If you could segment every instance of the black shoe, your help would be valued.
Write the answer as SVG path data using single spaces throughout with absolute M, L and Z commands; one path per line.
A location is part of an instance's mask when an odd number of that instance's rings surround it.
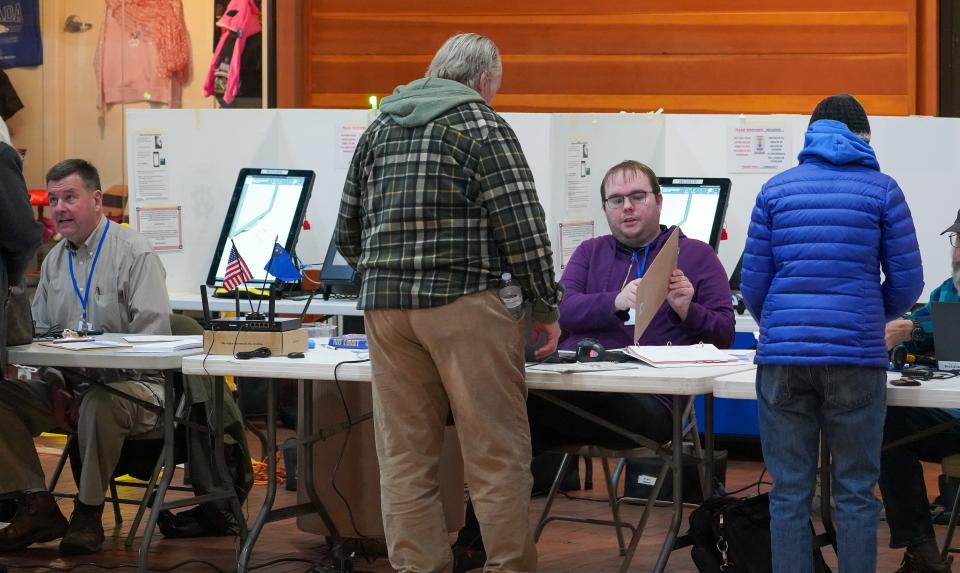
M 105 537 L 102 525 L 102 514 L 104 505 L 92 506 L 81 503 L 77 499 L 74 511 L 71 516 L 69 525 L 59 547 L 59 552 L 64 555 L 76 555 L 91 554 L 100 551 Z
M 928 560 L 922 559 L 908 551 L 904 553 L 900 568 L 894 573 L 952 573 L 951 565 L 954 558 L 951 556 L 944 560 L 940 560 L 936 562 L 931 562 Z
M 11 522 L 16 512 L 17 505 L 15 499 L 5 499 L 0 501 L 0 522 L 5 523 Z
M 62 537 L 67 528 L 67 522 L 52 495 L 46 490 L 22 494 L 17 503 L 17 508 L 10 524 L 0 530 L 0 552 L 18 551 L 36 543 L 48 542 Z
M 239 528 L 235 526 L 236 519 L 228 513 L 216 511 L 217 522 L 212 521 L 209 515 L 205 512 L 203 507 L 198 506 L 175 514 L 169 510 L 165 510 L 160 513 L 158 520 L 158 525 L 161 532 L 166 538 L 189 538 L 219 536 L 235 536 L 239 534 Z
M 470 571 L 482 569 L 486 561 L 486 555 L 484 551 L 470 548 L 459 545 L 455 545 L 451 547 L 453 554 L 453 573 L 466 573 Z

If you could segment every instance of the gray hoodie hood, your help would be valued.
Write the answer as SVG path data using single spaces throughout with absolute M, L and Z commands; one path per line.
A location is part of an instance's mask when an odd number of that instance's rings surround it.
M 486 103 L 478 92 L 456 81 L 437 78 L 422 78 L 405 85 L 397 87 L 392 95 L 383 98 L 380 108 L 381 114 L 389 115 L 398 124 L 403 127 L 415 127 L 425 125 L 455 107 L 465 103 L 474 102 Z

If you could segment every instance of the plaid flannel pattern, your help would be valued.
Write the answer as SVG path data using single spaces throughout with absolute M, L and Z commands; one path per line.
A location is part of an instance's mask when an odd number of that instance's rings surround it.
M 501 274 L 509 271 L 524 291 L 525 297 L 553 309 L 562 295 L 554 275 L 552 252 L 543 210 L 537 198 L 533 177 L 515 134 L 506 121 L 483 103 L 467 103 L 456 107 L 423 126 L 403 128 L 385 114 L 374 121 L 360 139 L 344 185 L 336 231 L 336 244 L 343 255 L 363 276 L 359 307 L 365 309 L 388 308 L 413 309 L 445 305 L 464 295 L 498 287 Z

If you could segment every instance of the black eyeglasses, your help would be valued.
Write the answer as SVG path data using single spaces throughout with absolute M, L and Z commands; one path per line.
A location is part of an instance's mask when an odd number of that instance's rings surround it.
M 631 204 L 635 207 L 645 204 L 647 200 L 647 196 L 652 194 L 652 192 L 646 191 L 639 191 L 626 196 L 615 196 L 609 197 L 604 200 L 604 204 L 608 205 L 612 208 L 619 209 L 623 207 L 625 203 L 625 200 L 629 200 Z

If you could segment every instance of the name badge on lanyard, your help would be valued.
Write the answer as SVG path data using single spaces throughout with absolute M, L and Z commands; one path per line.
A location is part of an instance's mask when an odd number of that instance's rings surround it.
M 644 249 L 644 253 L 642 261 L 640 261 L 637 252 L 633 250 L 632 257 L 632 261 L 635 266 L 636 264 L 637 271 L 636 278 L 641 279 L 645 271 L 650 246 L 648 244 Z M 628 320 L 623 324 L 630 326 L 635 325 L 636 315 L 636 309 L 631 307 L 628 311 Z
M 104 241 L 110 225 L 110 220 L 107 219 L 104 230 L 99 240 L 95 254 L 90 267 L 86 282 L 84 291 L 81 293 L 76 279 L 73 267 L 73 254 L 68 250 L 69 269 L 74 291 L 81 305 L 81 318 L 78 324 L 78 331 L 83 332 L 90 330 L 91 326 L 87 318 L 87 312 L 91 283 Z

